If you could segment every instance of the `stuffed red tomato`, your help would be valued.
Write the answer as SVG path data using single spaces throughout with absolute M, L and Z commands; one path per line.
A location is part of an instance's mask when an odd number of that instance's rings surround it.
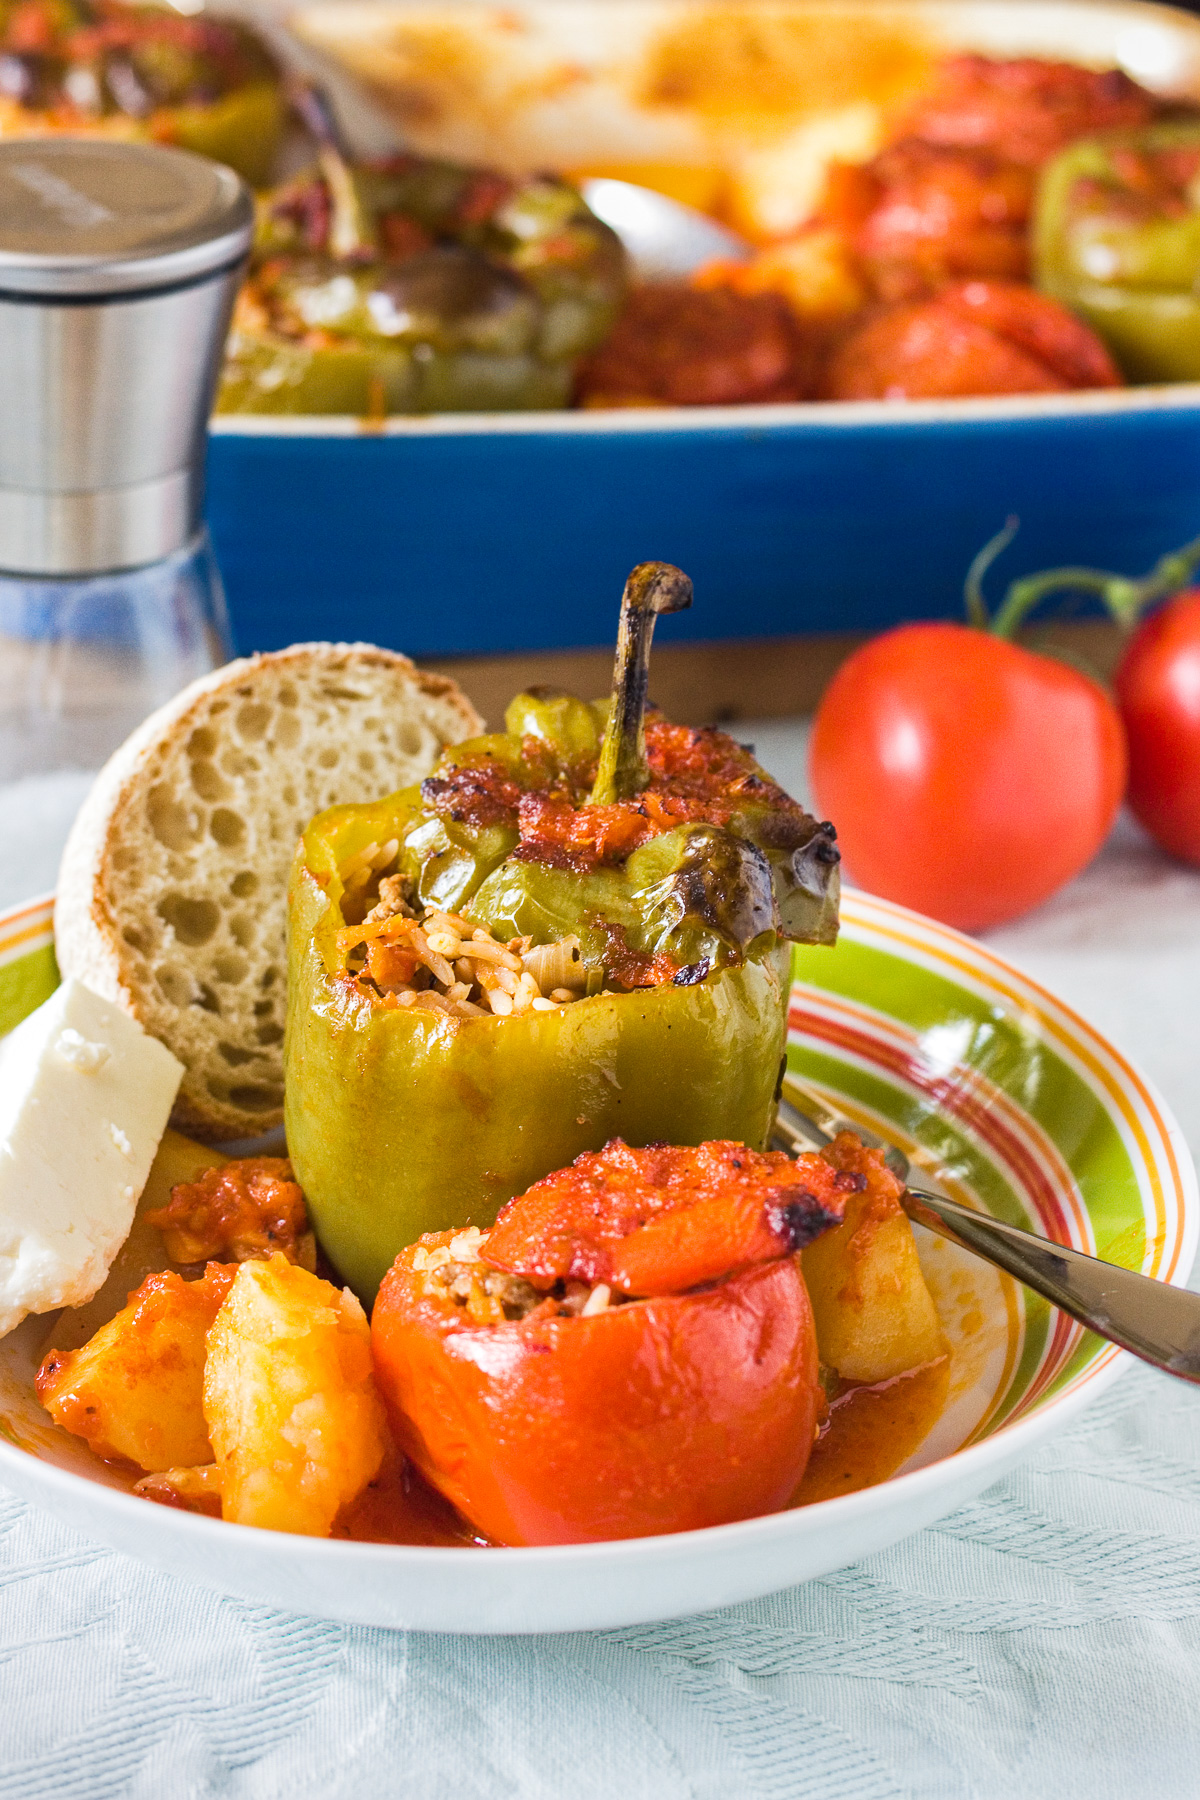
M 815 1435 L 819 1396 L 816 1337 L 797 1251 L 840 1220 L 846 1195 L 863 1183 L 814 1155 L 795 1160 L 728 1142 L 635 1150 L 616 1140 L 539 1182 L 505 1207 L 492 1230 L 431 1233 L 401 1253 L 383 1282 L 371 1324 L 376 1373 L 401 1444 L 420 1472 L 484 1534 L 509 1545 L 579 1542 L 653 1535 L 714 1525 L 777 1510 L 788 1502 L 804 1471 Z

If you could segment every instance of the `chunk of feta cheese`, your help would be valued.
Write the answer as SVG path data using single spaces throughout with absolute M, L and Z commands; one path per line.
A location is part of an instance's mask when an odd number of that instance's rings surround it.
M 184 1071 L 176 1057 L 119 1008 L 71 978 L 0 1043 L 0 1335 L 9 1331 L 27 1314 L 83 1304 L 97 1292 L 128 1232 Z

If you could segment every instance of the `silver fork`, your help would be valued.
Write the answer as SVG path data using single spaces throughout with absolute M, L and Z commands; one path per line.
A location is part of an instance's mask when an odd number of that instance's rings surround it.
M 1083 1325 L 1163 1371 L 1189 1381 L 1200 1382 L 1200 1296 L 1058 1244 L 927 1191 L 908 1186 L 909 1162 L 902 1152 L 860 1126 L 835 1117 L 818 1097 L 804 1090 L 789 1075 L 786 1088 L 802 1097 L 813 1114 L 802 1111 L 785 1096 L 780 1101 L 773 1142 L 793 1156 L 829 1145 L 838 1130 L 849 1130 L 867 1144 L 884 1149 L 888 1165 L 906 1185 L 902 1203 L 911 1219 L 999 1267 Z

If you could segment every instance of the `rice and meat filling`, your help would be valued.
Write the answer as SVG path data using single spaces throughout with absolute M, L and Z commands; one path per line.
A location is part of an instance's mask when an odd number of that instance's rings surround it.
M 339 947 L 348 954 L 347 969 L 359 990 L 385 1008 L 412 1007 L 446 1013 L 458 1018 L 521 1016 L 530 1011 L 554 1011 L 583 996 L 588 982 L 576 935 L 552 944 L 534 946 L 529 936 L 500 941 L 488 928 L 457 913 L 431 908 L 416 911 L 413 882 L 400 873 L 383 873 L 394 864 L 400 844 L 394 838 L 383 845 L 370 844 L 342 864 L 339 873 L 345 889 L 340 907 L 347 926 L 338 935 Z
M 427 1287 L 456 1302 L 473 1325 L 483 1326 L 525 1320 L 539 1307 L 557 1317 L 589 1317 L 625 1301 L 625 1296 L 614 1294 L 610 1285 L 567 1278 L 540 1289 L 523 1277 L 491 1266 L 481 1256 L 487 1239 L 481 1229 L 472 1227 L 458 1234 L 449 1244 L 430 1250 L 418 1248 L 413 1257 L 413 1271 L 425 1273 Z

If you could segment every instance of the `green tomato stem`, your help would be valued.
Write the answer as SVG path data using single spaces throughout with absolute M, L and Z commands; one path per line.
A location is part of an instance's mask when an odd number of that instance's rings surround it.
M 987 542 L 972 561 L 964 585 L 964 596 L 968 617 L 972 626 L 984 630 L 990 629 L 990 613 L 982 591 L 982 579 L 992 564 L 1010 544 L 1019 529 L 1019 521 L 1016 515 L 1010 515 L 1002 529 Z
M 655 620 L 658 614 L 685 610 L 692 604 L 692 581 L 673 565 L 651 561 L 637 566 L 629 576 L 623 593 L 614 671 L 613 698 L 590 800 L 595 806 L 630 799 L 648 785 L 644 719 L 647 696 L 650 652 Z
M 964 589 L 966 608 L 971 625 L 1010 640 L 1044 597 L 1056 592 L 1073 592 L 1097 595 L 1113 619 L 1125 630 L 1132 630 L 1149 607 L 1187 585 L 1200 563 L 1200 538 L 1161 557 L 1148 574 L 1136 579 L 1097 569 L 1069 566 L 1036 573 L 1011 583 L 994 617 L 990 616 L 982 590 L 982 577 L 1015 536 L 1018 520 L 1011 516 L 1002 531 L 987 543 L 971 563 Z

